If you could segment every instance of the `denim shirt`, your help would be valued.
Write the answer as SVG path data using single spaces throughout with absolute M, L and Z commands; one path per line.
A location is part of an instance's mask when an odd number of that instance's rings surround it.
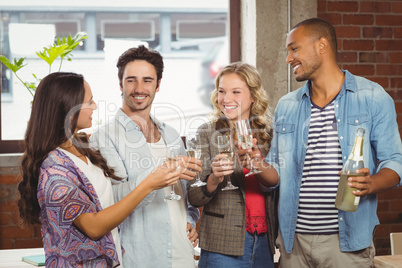
M 399 175 L 399 182 L 397 186 L 401 186 L 402 170 L 402 149 L 401 140 L 396 119 L 396 114 L 393 100 L 384 90 L 381 86 L 364 78 L 353 75 L 347 71 L 342 70 L 345 75 L 345 81 L 341 90 L 335 100 L 335 113 L 339 139 L 344 164 L 352 150 L 357 129 L 363 127 L 365 131 L 363 150 L 365 167 L 369 168 L 371 176 L 384 167 L 391 169 Z M 288 94 L 279 100 L 276 110 L 273 124 L 274 134 L 270 151 L 266 158 L 266 162 L 274 166 L 280 177 L 280 194 L 278 211 L 279 215 L 279 226 L 286 250 L 290 254 L 292 250 L 296 226 L 299 200 L 303 169 L 307 146 L 311 112 L 310 89 L 310 82 L 307 82 L 304 87 Z M 340 245 L 341 251 L 346 252 L 359 250 L 370 246 L 375 227 L 379 222 L 376 212 L 377 208 L 377 197 L 375 193 L 361 198 L 360 203 L 356 212 L 347 212 L 339 210 L 338 217 Z
M 153 191 L 147 195 L 129 216 L 120 226 L 120 232 L 121 242 L 125 252 L 123 256 L 123 266 L 128 267 L 172 267 L 172 238 L 170 216 L 168 206 L 164 199 L 165 193 L 163 189 Z M 131 120 L 122 110 L 118 109 L 114 120 L 96 130 L 90 137 L 90 143 L 91 147 L 99 149 L 110 167 L 114 168 L 116 175 L 122 177 L 123 181 L 114 181 L 113 189 L 115 201 L 118 202 L 134 189 L 153 169 L 163 163 L 153 159 L 145 138 L 138 125 Z M 180 144 L 182 148 L 182 155 L 187 155 L 179 133 L 171 127 L 152 118 L 167 145 Z M 187 221 L 195 227 L 199 217 L 199 210 L 188 203 L 187 192 L 189 181 L 181 180 L 184 201 L 187 206 Z

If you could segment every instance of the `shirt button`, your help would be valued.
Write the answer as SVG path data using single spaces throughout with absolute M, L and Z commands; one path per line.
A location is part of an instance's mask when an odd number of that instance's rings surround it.
M 170 250 L 166 250 L 168 251 L 166 252 L 170 254 L 171 251 Z
M 343 136 L 341 136 L 340 139 L 343 140 Z
M 172 244 L 170 243 L 168 243 L 169 248 Z
M 360 120 L 355 120 L 355 123 L 358 123 L 359 121 Z
M 342 157 L 345 159 L 346 159 L 346 156 Z
M 171 224 L 169 220 L 167 223 L 169 226 Z
M 338 123 L 339 122 L 342 120 L 338 119 Z
M 342 221 L 343 221 L 343 217 L 340 217 L 339 220 Z
M 337 103 L 336 107 L 338 108 L 339 106 Z
M 285 131 L 287 129 L 284 128 L 281 130 Z

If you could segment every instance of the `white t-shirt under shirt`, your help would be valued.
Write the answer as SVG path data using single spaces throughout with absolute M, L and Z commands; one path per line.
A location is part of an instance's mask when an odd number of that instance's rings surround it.
M 111 181 L 110 182 L 110 178 L 106 177 L 103 172 L 102 169 L 92 164 L 90 160 L 86 157 L 88 164 L 73 154 L 63 149 L 59 148 L 57 149 L 64 152 L 85 175 L 93 185 L 95 190 L 97 194 L 103 210 L 104 209 L 114 204 L 114 200 Z M 122 253 L 120 240 L 117 226 L 111 231 L 120 263 L 119 267 L 123 267 L 122 260 Z
M 194 249 L 190 241 L 187 236 L 186 228 L 187 224 L 187 216 L 186 207 L 184 202 L 183 191 L 181 183 L 176 183 L 174 186 L 175 193 L 183 197 L 179 201 L 175 200 L 170 200 L 166 201 L 168 205 L 169 212 L 172 225 L 172 268 L 184 268 L 195 267 L 194 254 Z M 147 143 L 155 162 L 161 164 L 166 158 L 167 147 L 162 138 L 157 143 Z M 165 195 L 170 193 L 172 187 L 164 187 Z

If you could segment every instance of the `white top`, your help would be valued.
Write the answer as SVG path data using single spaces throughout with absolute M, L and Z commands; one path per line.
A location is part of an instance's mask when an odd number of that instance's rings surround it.
M 101 168 L 97 166 L 92 164 L 90 160 L 86 157 L 88 164 L 73 154 L 61 148 L 56 148 L 59 150 L 64 152 L 67 156 L 71 158 L 75 165 L 82 171 L 92 184 L 97 194 L 103 210 L 104 209 L 114 204 L 114 200 L 111 181 L 107 176 L 106 178 Z M 122 253 L 120 239 L 117 226 L 111 231 L 120 263 L 119 267 L 123 267 L 122 262 Z
M 167 201 L 171 221 L 172 231 L 172 268 L 184 268 L 195 267 L 194 253 L 194 249 L 190 241 L 187 236 L 186 225 L 187 227 L 187 219 L 186 206 L 185 206 L 182 187 L 180 183 L 176 183 L 174 186 L 175 193 L 183 197 L 179 200 L 169 200 Z M 167 147 L 162 137 L 157 143 L 147 143 L 155 162 L 157 163 L 162 163 L 166 158 Z M 170 193 L 172 187 L 164 187 L 165 195 Z

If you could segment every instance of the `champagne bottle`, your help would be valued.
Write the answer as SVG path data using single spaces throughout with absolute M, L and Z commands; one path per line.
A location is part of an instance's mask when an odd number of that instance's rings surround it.
M 341 172 L 341 175 L 339 181 L 338 189 L 335 202 L 335 207 L 341 210 L 353 212 L 357 210 L 360 199 L 360 197 L 353 194 L 352 191 L 356 191 L 358 189 L 347 186 L 348 177 L 355 177 L 362 176 L 362 174 L 357 174 L 355 171 L 358 169 L 364 168 L 363 153 L 363 147 L 365 130 L 363 128 L 358 128 L 356 133 L 355 141 L 353 149 L 346 162 Z

